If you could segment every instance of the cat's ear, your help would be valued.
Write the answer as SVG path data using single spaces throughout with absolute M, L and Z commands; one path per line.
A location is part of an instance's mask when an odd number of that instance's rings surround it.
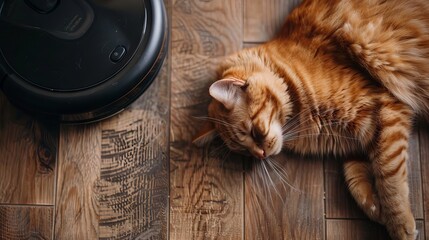
M 210 86 L 209 90 L 209 94 L 215 99 L 220 102 L 228 109 L 232 109 L 232 108 L 239 98 L 241 97 L 242 87 L 245 87 L 246 85 L 245 81 L 238 79 L 232 78 L 228 78 L 226 79 L 222 79 L 215 82 Z
M 217 135 L 214 124 L 212 122 L 206 121 L 203 126 L 199 132 L 195 137 L 192 142 L 195 145 L 199 147 L 201 147 L 212 141 Z

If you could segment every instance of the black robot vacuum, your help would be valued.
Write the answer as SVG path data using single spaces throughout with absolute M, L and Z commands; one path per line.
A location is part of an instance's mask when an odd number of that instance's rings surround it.
M 0 87 L 11 102 L 18 107 L 39 116 L 55 119 L 65 123 L 79 123 L 95 121 L 108 117 L 122 110 L 142 94 L 155 78 L 160 69 L 166 54 L 168 42 L 167 18 L 163 0 L 0 0 Z

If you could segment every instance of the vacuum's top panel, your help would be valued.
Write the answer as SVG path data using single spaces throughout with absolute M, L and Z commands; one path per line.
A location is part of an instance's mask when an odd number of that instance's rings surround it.
M 143 1 L 139 0 L 105 1 L 95 0 L 88 1 L 80 0 L 18 0 L 16 1 L 4 1 L 0 14 L 0 26 L 2 33 L 0 40 L 0 50 L 6 63 L 13 73 L 28 82 L 36 86 L 53 91 L 73 91 L 85 89 L 104 82 L 117 73 L 129 62 L 145 35 L 145 29 L 147 22 L 147 13 Z

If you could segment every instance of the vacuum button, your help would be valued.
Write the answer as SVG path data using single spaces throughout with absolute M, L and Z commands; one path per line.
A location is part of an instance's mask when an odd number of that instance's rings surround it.
M 112 62 L 116 62 L 120 61 L 123 57 L 125 55 L 126 51 L 125 47 L 121 46 L 117 46 L 119 47 L 116 47 L 114 51 L 111 53 L 110 58 Z

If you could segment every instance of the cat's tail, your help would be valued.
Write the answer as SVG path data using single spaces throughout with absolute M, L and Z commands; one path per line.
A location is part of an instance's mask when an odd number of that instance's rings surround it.
M 348 22 L 337 32 L 340 45 L 344 47 L 351 57 L 363 67 L 398 99 L 407 104 L 418 114 L 429 119 L 429 35 L 419 34 L 411 29 L 406 29 L 396 30 L 391 28 L 387 28 L 381 19 L 378 21 L 362 24 L 361 21 L 354 23 Z

